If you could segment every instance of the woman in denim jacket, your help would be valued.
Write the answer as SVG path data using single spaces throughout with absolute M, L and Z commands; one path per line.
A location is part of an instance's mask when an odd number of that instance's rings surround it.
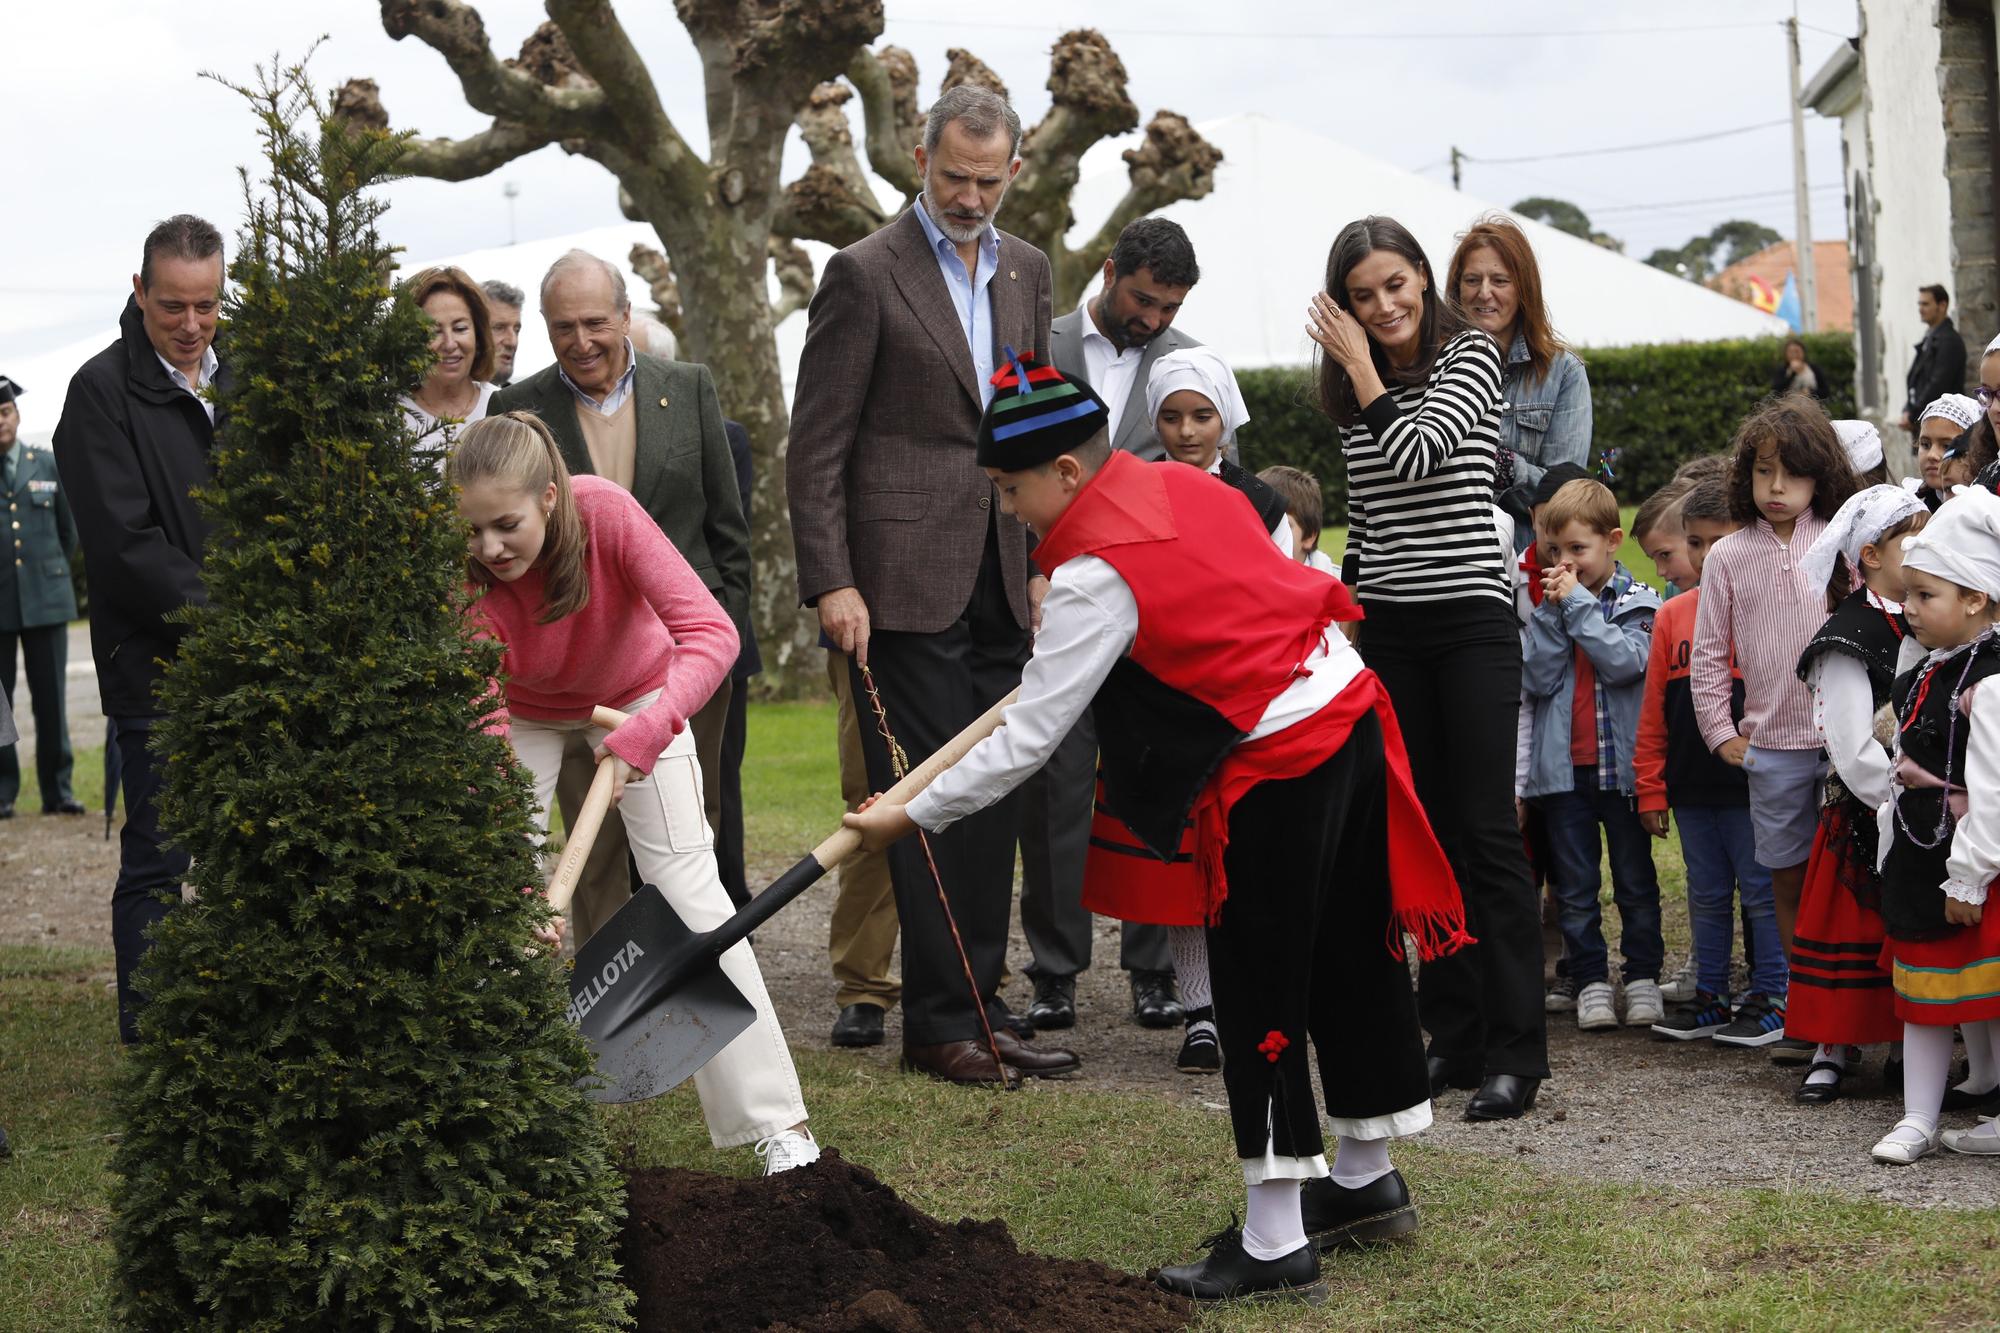
M 1564 461 L 1588 467 L 1592 430 L 1592 405 L 1585 367 L 1555 336 L 1543 298 L 1539 269 L 1526 236 L 1509 217 L 1492 213 L 1478 220 L 1461 238 L 1449 266 L 1449 288 L 1471 323 L 1487 332 L 1507 352 L 1503 375 L 1496 495 L 1515 489 L 1530 493 L 1547 469 Z

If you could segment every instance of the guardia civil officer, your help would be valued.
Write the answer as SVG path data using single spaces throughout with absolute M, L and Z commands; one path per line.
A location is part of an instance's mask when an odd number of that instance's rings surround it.
M 19 384 L 0 374 L 0 510 L 4 510 L 4 527 L 0 527 L 0 688 L 11 707 L 15 696 L 17 660 L 23 660 L 36 732 L 36 765 L 44 814 L 82 815 L 85 808 L 74 799 L 71 786 L 72 756 L 65 714 L 67 622 L 77 614 L 69 562 L 77 544 L 76 530 L 52 455 L 19 440 Z M 0 819 L 12 818 L 21 783 L 17 746 L 11 740 L 0 747 Z

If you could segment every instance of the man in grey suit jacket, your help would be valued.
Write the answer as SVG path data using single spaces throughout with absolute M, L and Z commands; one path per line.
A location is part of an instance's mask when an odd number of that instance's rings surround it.
M 1052 281 L 1046 255 L 990 224 L 1019 165 L 1020 120 L 997 93 L 962 84 L 933 103 L 916 160 L 925 191 L 905 215 L 828 259 L 811 303 L 787 453 L 787 478 L 801 601 L 817 608 L 825 635 L 852 661 L 856 700 L 867 710 L 870 684 L 878 687 L 890 726 L 914 763 L 933 752 L 1018 683 L 1028 652 L 1032 609 L 1047 581 L 1032 577 L 1026 527 L 1000 511 L 992 484 L 975 463 L 975 442 L 992 375 L 1008 347 L 1047 360 Z M 928 840 L 973 979 L 970 985 L 918 839 L 891 848 L 888 859 L 903 941 L 904 1065 L 956 1082 L 1012 1081 L 1019 1073 L 1062 1074 L 1079 1067 L 1073 1054 L 1035 1047 L 1009 1031 L 997 991 L 1004 966 L 1017 809 L 1007 800 Z M 870 786 L 884 791 L 893 777 L 885 743 L 864 711 L 863 746 Z M 984 1038 L 989 1024 L 999 1047 L 999 1068 Z
M 631 311 L 622 274 L 613 266 L 580 250 L 559 258 L 542 281 L 539 304 L 558 362 L 494 394 L 487 412 L 532 411 L 548 425 L 572 475 L 601 475 L 629 489 L 725 609 L 747 642 L 750 581 L 749 539 L 722 414 L 710 373 L 705 366 L 660 360 L 635 350 L 630 337 Z M 573 898 L 571 936 L 580 946 L 630 895 L 626 840 L 614 808 L 607 817 Z M 688 722 L 696 740 L 709 825 L 720 827 L 722 737 L 732 688 L 728 679 Z M 566 821 L 574 820 L 594 771 L 590 748 L 579 731 L 565 755 L 557 796 Z
M 1110 407 L 1112 445 L 1153 462 L 1165 456 L 1146 411 L 1148 376 L 1160 355 L 1198 343 L 1171 326 L 1200 274 L 1194 250 L 1182 227 L 1164 218 L 1143 218 L 1126 225 L 1103 267 L 1103 285 L 1051 325 L 1052 362 L 1065 377 L 1090 383 Z M 1088 712 L 1047 763 L 1022 789 L 1023 927 L 1032 955 L 1035 999 L 1028 1016 L 1038 1028 L 1068 1028 L 1075 1022 L 1075 975 L 1091 964 L 1092 918 L 1081 902 L 1094 794 L 1096 743 Z M 1182 1021 L 1165 926 L 1123 924 L 1120 965 L 1130 974 L 1134 1018 L 1146 1027 L 1167 1027 Z

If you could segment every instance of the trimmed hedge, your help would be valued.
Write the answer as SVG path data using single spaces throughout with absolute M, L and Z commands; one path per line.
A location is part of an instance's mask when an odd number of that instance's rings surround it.
M 1607 448 L 1616 450 L 1613 487 L 1623 502 L 1636 505 L 1689 457 L 1724 449 L 1743 416 L 1770 391 L 1770 376 L 1782 357 L 1782 338 L 1590 349 L 1583 352 L 1594 400 L 1594 464 Z M 1240 372 L 1238 378 L 1251 418 L 1241 435 L 1245 465 L 1257 469 L 1283 462 L 1307 470 L 1320 479 L 1325 493 L 1328 523 L 1345 521 L 1346 480 L 1337 431 L 1317 409 L 1311 368 L 1275 368 Z M 1832 383 L 1833 393 L 1823 406 L 1836 418 L 1854 415 L 1852 339 L 1844 333 L 1805 334 L 1809 358 Z

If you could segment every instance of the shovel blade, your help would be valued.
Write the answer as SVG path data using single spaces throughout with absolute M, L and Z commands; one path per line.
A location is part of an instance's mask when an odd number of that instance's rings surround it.
M 614 1103 L 636 1101 L 662 1095 L 690 1077 L 756 1021 L 756 1010 L 714 962 L 693 969 L 656 1003 L 622 1026 L 613 1024 L 627 996 L 656 986 L 659 980 L 702 950 L 702 938 L 689 930 L 656 887 L 645 885 L 579 950 L 571 975 L 569 1016 L 592 1045 L 597 1064 L 596 1077 L 586 1083 L 586 1092 L 595 1100 Z

